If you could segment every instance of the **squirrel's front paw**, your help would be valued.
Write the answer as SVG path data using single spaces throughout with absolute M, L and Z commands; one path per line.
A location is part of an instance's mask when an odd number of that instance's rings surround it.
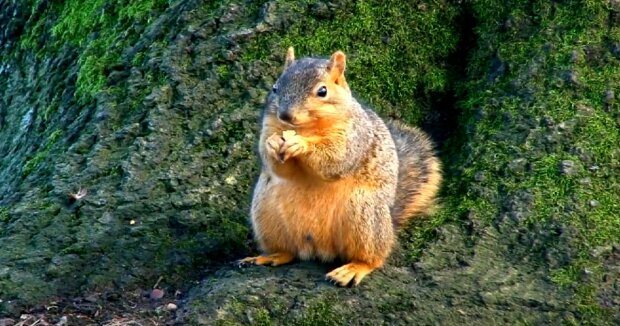
M 283 131 L 284 144 L 280 148 L 279 153 L 282 163 L 290 158 L 295 157 L 304 153 L 307 152 L 308 145 L 305 139 L 293 131 Z
M 283 161 L 279 153 L 282 146 L 285 142 L 284 138 L 278 134 L 274 133 L 269 137 L 268 138 L 266 142 L 266 150 L 268 155 L 281 162 L 283 162 Z

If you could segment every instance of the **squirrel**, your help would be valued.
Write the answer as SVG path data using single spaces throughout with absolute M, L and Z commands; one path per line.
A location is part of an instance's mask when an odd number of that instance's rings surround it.
M 326 262 L 338 259 L 347 263 L 328 273 L 325 277 L 339 286 L 357 285 L 369 273 L 382 266 L 395 244 L 397 231 L 412 216 L 429 213 L 442 180 L 441 165 L 434 151 L 434 145 L 426 134 L 420 130 L 395 121 L 386 123 L 371 109 L 360 104 L 353 96 L 344 75 L 347 56 L 341 51 L 334 52 L 329 59 L 311 58 L 296 59 L 292 46 L 287 52 L 283 72 L 274 85 L 267 99 L 263 113 L 258 153 L 262 166 L 252 197 L 251 222 L 256 240 L 264 255 L 238 260 L 241 265 L 252 264 L 278 266 L 295 260 L 319 259 Z

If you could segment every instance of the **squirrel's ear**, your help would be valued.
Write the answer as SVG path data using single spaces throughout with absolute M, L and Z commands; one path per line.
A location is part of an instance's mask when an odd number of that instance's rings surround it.
M 346 58 L 345 54 L 341 51 L 336 51 L 331 57 L 328 65 L 327 70 L 330 76 L 330 79 L 337 84 L 347 89 L 348 89 L 348 85 L 345 78 L 344 73 L 346 66 Z
M 288 68 L 295 60 L 294 49 L 293 47 L 289 47 L 287 50 L 285 62 L 284 69 Z

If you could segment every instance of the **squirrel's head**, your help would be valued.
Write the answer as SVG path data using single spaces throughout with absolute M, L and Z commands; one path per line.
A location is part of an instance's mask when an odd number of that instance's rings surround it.
M 351 99 L 351 93 L 344 76 L 346 61 L 345 53 L 339 51 L 335 52 L 329 60 L 313 58 L 303 58 L 296 60 L 291 46 L 287 52 L 283 72 L 274 85 L 267 101 L 266 111 L 270 114 L 274 114 L 282 122 L 290 125 L 299 127 L 330 118 L 341 118 L 347 115 Z

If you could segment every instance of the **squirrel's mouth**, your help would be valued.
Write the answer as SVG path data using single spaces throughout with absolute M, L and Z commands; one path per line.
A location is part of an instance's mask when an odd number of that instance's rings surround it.
M 298 125 L 294 120 L 288 121 L 284 120 L 279 117 L 278 116 L 278 121 L 282 124 L 288 127 L 296 127 Z
M 299 127 L 303 125 L 308 123 L 310 121 L 304 121 L 304 119 L 300 119 L 300 118 L 295 116 L 287 117 L 280 117 L 278 114 L 278 120 L 281 124 L 286 126 L 289 127 Z

